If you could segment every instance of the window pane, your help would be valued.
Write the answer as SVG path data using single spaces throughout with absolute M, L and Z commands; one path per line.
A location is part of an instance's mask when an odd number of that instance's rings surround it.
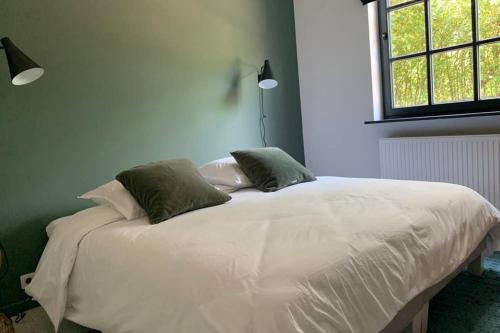
M 434 93 L 433 97 L 435 103 L 441 103 L 456 102 L 472 100 L 474 96 L 473 79 L 473 57 L 472 48 L 466 48 L 453 51 L 438 53 L 432 56 Z
M 479 24 L 479 39 L 487 39 L 496 37 L 500 37 L 500 0 L 478 0 Z
M 427 90 L 427 62 L 425 56 L 402 60 L 394 61 L 392 65 L 394 106 L 396 108 L 423 105 L 428 105 Z
M 466 43 L 472 41 L 472 21 L 471 0 L 430 0 L 431 25 L 432 45 L 433 49 L 437 49 Z
M 500 42 L 480 46 L 479 50 L 480 54 L 480 88 L 481 98 L 500 98 Z
M 389 16 L 390 26 L 391 51 L 392 57 L 396 57 L 425 51 L 426 47 L 425 30 L 425 12 L 423 3 L 410 6 L 390 12 Z
M 410 1 L 411 0 L 389 0 L 388 2 L 388 6 L 393 6 L 403 3 Z

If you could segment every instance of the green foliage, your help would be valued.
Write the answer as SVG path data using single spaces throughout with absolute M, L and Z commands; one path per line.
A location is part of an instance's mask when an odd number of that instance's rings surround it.
M 472 38 L 472 25 L 471 2 L 470 0 L 431 0 L 430 4 L 432 39 L 432 45 L 433 49 L 437 49 L 471 42 Z
M 498 43 L 493 43 L 484 45 L 480 47 L 480 72 L 481 98 L 491 98 L 500 96 L 500 42 L 496 42 Z
M 434 103 L 455 102 L 474 99 L 473 50 L 470 46 L 453 51 L 436 53 L 432 57 L 432 85 L 434 89 L 432 95 Z M 471 0 L 429 0 L 431 40 L 431 47 L 436 50 L 446 47 L 470 43 L 473 35 Z M 416 4 L 391 11 L 389 15 L 391 53 L 392 57 L 415 54 L 426 50 L 425 39 L 426 32 L 424 2 Z M 428 104 L 427 95 L 427 65 L 425 57 L 415 57 L 410 59 L 394 61 L 392 65 L 392 74 L 394 107 L 402 107 Z M 500 98 L 500 42 L 482 45 L 479 50 L 480 70 L 480 98 Z M 481 40 L 500 36 L 500 0 L 478 0 L 478 35 Z M 408 1 L 406 0 L 388 0 L 391 6 Z
M 427 71 L 426 73 L 427 64 L 426 57 L 417 57 L 408 59 L 395 61 L 393 64 L 393 83 L 394 105 L 396 107 L 404 107 L 427 104 Z
M 478 0 L 479 24 L 479 35 L 480 39 L 487 39 L 496 37 L 500 36 L 500 0 Z
M 408 1 L 410 0 L 389 0 L 389 5 L 392 6 L 397 5 Z
M 441 103 L 471 100 L 474 98 L 473 73 L 473 55 L 472 48 L 466 48 L 453 51 L 438 53 L 433 56 L 434 102 Z
M 392 11 L 390 15 L 391 53 L 393 57 L 401 56 L 425 51 L 426 47 L 425 30 L 425 11 L 423 3 L 415 5 L 398 10 Z

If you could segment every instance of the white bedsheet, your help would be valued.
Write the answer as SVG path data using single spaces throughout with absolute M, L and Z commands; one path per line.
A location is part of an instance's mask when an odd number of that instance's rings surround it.
M 115 220 L 109 211 L 97 221 L 80 217 L 70 218 L 55 227 L 28 292 L 43 304 L 56 326 L 63 315 L 77 323 L 109 333 L 141 332 L 156 333 L 288 333 L 377 332 L 384 328 L 408 301 L 455 270 L 490 231 L 489 249 L 498 248 L 498 232 L 499 212 L 477 193 L 465 187 L 436 183 L 320 177 L 318 181 L 290 187 L 275 193 L 263 193 L 251 189 L 232 193 L 233 200 L 223 205 L 188 213 L 158 225 L 150 225 L 146 218 L 131 221 Z

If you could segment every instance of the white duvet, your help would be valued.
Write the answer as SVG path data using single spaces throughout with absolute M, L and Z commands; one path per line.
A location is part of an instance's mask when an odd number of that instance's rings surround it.
M 189 213 L 157 225 L 150 225 L 146 218 L 126 222 L 109 207 L 95 207 L 48 226 L 51 236 L 28 292 L 44 306 L 56 327 L 63 316 L 83 325 L 109 333 L 288 333 L 377 332 L 384 328 L 407 302 L 454 271 L 490 231 L 489 249 L 498 249 L 496 226 L 500 218 L 499 212 L 477 193 L 465 187 L 435 183 L 321 177 L 318 181 L 290 187 L 274 193 L 265 193 L 250 189 L 232 193 L 233 199 L 226 204 Z

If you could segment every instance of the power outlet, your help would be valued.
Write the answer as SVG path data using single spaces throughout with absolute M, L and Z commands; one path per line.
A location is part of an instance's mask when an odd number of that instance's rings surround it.
M 24 290 L 25 290 L 28 285 L 29 284 L 30 284 L 34 275 L 34 273 L 30 273 L 28 274 L 22 275 L 20 278 L 21 289 Z

